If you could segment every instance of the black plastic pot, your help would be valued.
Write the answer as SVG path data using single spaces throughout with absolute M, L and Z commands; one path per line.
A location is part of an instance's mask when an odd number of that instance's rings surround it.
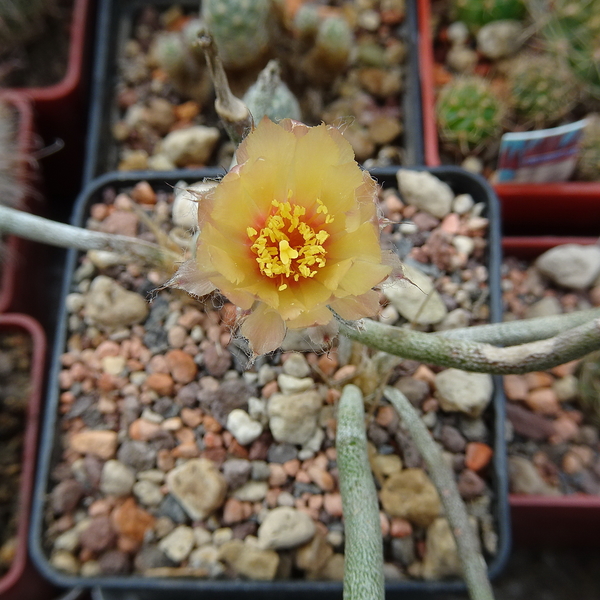
M 96 42 L 86 154 L 83 180 L 85 185 L 96 177 L 117 169 L 117 147 L 111 132 L 111 127 L 119 118 L 115 98 L 115 86 L 117 79 L 117 60 L 132 32 L 134 19 L 142 8 L 151 5 L 164 10 L 175 4 L 185 9 L 198 11 L 198 0 L 184 0 L 177 2 L 166 0 L 99 0 L 96 35 Z M 418 31 L 416 6 L 414 0 L 408 0 L 406 4 L 406 15 L 398 34 L 406 43 L 408 50 L 402 103 L 404 134 L 403 147 L 405 151 L 404 166 L 423 164 L 423 149 L 420 88 L 417 49 Z
M 32 556 L 37 566 L 50 581 L 62 587 L 96 587 L 96 599 L 115 600 L 119 599 L 158 600 L 168 593 L 180 600 L 196 598 L 199 593 L 211 598 L 324 598 L 341 597 L 342 583 L 300 580 L 259 582 L 255 581 L 170 578 L 152 578 L 139 575 L 82 577 L 67 575 L 50 566 L 48 552 L 44 545 L 45 516 L 52 471 L 62 451 L 60 442 L 59 387 L 60 359 L 65 347 L 68 315 L 65 306 L 66 295 L 72 290 L 74 273 L 79 255 L 73 250 L 68 253 L 62 291 L 62 299 L 52 358 L 45 417 L 30 532 L 30 544 Z M 501 382 L 496 377 L 494 397 L 485 415 L 493 437 L 494 458 L 490 466 L 494 519 L 499 542 L 497 552 L 489 565 L 489 575 L 494 578 L 501 572 L 508 557 L 510 546 L 510 528 L 507 489 L 507 471 L 504 432 L 504 400 Z M 487 265 L 489 273 L 490 309 L 492 321 L 498 321 L 501 317 L 500 272 L 501 259 L 499 206 L 493 191 L 483 179 L 456 167 L 439 167 L 428 170 L 450 185 L 456 193 L 471 193 L 476 202 L 485 203 L 484 215 L 490 219 L 488 242 Z M 77 201 L 72 221 L 76 225 L 84 224 L 92 203 L 101 201 L 103 189 L 110 185 L 116 188 L 130 187 L 140 180 L 139 173 L 119 173 L 100 177 L 88 185 Z M 465 585 L 457 579 L 436 581 L 407 580 L 388 582 L 387 587 L 387 598 L 398 598 L 416 592 L 445 593 L 464 591 Z M 156 189 L 168 189 L 181 178 L 192 181 L 215 176 L 215 171 L 180 171 L 176 177 L 165 177 L 164 173 L 144 173 L 143 177 Z M 385 187 L 396 187 L 396 168 L 372 170 L 372 175 Z

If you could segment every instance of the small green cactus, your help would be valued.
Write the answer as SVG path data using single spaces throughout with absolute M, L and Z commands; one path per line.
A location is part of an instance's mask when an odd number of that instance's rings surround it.
M 548 55 L 528 53 L 523 55 L 511 63 L 508 78 L 512 101 L 517 115 L 538 128 L 548 127 L 556 123 L 571 110 L 577 101 L 579 93 L 576 79 L 564 62 Z
M 509 19 L 516 20 L 522 20 L 526 15 L 526 7 L 523 0 L 454 0 L 453 5 L 453 15 L 455 20 L 464 22 L 472 33 L 476 32 L 484 25 L 492 21 Z
M 56 4 L 56 0 L 0 0 L 0 56 L 8 51 L 16 44 L 26 43 L 41 31 L 45 18 Z
M 600 114 L 592 114 L 587 116 L 587 123 L 584 130 L 580 148 L 580 153 L 577 165 L 577 174 L 580 179 L 591 181 L 600 181 Z
M 212 88 L 206 68 L 205 58 L 197 42 L 199 33 L 202 27 L 200 19 L 191 19 L 181 31 L 160 33 L 155 39 L 151 51 L 151 56 L 156 64 L 167 73 L 170 82 L 178 93 L 188 98 L 203 102 L 208 98 Z
M 294 95 L 280 77 L 280 69 L 277 61 L 271 60 L 260 74 L 255 84 L 250 87 L 244 96 L 243 100 L 253 116 L 254 122 L 258 123 L 265 115 L 274 122 L 286 118 L 297 120 L 301 120 L 301 113 L 299 103 Z
M 580 78 L 587 88 L 588 93 L 595 97 L 600 99 L 600 3 L 596 0 L 552 0 L 551 4 L 546 0 L 534 5 L 533 15 L 536 20 L 544 24 L 541 32 L 549 50 L 558 57 L 566 59 L 576 76 Z
M 333 70 L 341 70 L 347 66 L 349 57 L 354 41 L 354 37 L 353 32 L 346 19 L 340 16 L 331 16 L 326 18 L 320 23 L 315 40 L 315 47 L 319 55 L 324 62 L 326 67 Z
M 272 7 L 270 0 L 202 0 L 202 17 L 208 30 L 214 39 L 224 66 L 230 69 L 240 69 L 257 63 L 266 54 L 269 44 L 269 23 Z
M 506 112 L 505 104 L 500 100 L 492 88 L 489 81 L 479 76 L 462 76 L 456 78 L 444 86 L 440 92 L 436 104 L 436 111 L 439 131 L 441 139 L 451 147 L 455 148 L 464 154 L 478 150 L 483 143 L 499 135 L 502 129 L 502 122 Z

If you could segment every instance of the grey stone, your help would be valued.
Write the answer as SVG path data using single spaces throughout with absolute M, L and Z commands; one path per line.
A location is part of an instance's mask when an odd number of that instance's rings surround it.
M 491 400 L 493 392 L 493 381 L 490 375 L 482 373 L 472 373 L 452 368 L 437 373 L 435 378 L 436 394 L 442 409 L 451 412 L 462 412 L 475 418 L 481 415 Z
M 159 542 L 159 548 L 167 557 L 176 563 L 183 561 L 188 557 L 194 545 L 194 532 L 192 528 L 181 524 Z
M 524 457 L 518 456 L 509 456 L 509 468 L 510 492 L 517 494 L 537 494 L 551 496 L 561 495 L 559 490 L 546 483 L 532 462 Z
M 439 323 L 444 319 L 448 311 L 440 295 L 434 288 L 433 281 L 429 276 L 414 268 L 404 264 L 404 274 L 410 281 L 401 280 L 385 286 L 383 290 L 384 295 L 405 319 L 420 325 L 426 325 Z
M 480 53 L 492 60 L 496 60 L 509 57 L 515 53 L 522 46 L 524 27 L 520 21 L 509 19 L 502 19 L 493 21 L 482 26 L 477 35 L 477 48 Z
M 202 458 L 198 459 L 192 459 L 170 471 L 167 475 L 166 480 L 169 490 L 193 520 L 203 520 L 221 506 L 225 499 L 227 488 L 227 482 L 224 477 L 216 468 L 213 462 L 207 459 Z
M 304 444 L 312 437 L 317 426 L 318 415 L 323 403 L 320 394 L 316 391 L 311 390 L 301 393 L 288 395 L 279 393 L 273 394 L 270 398 L 268 403 L 269 425 L 275 441 L 293 444 Z
M 406 169 L 399 169 L 397 175 L 399 190 L 405 202 L 427 212 L 440 219 L 446 216 L 450 211 L 452 202 L 454 198 L 454 194 L 449 186 L 433 175 L 425 171 L 413 171 Z
M 535 264 L 538 270 L 550 279 L 559 285 L 571 289 L 582 290 L 591 286 L 600 273 L 600 246 L 586 246 L 574 244 L 557 246 L 547 251 L 538 258 Z
M 99 274 L 92 282 L 89 290 L 85 295 L 85 318 L 87 322 L 100 328 L 114 329 L 142 322 L 147 316 L 149 312 L 148 304 L 144 298 L 137 293 L 126 290 L 113 279 Z
M 225 461 L 222 466 L 223 474 L 227 483 L 231 489 L 235 489 L 246 483 L 250 477 L 252 469 L 251 462 L 245 459 L 239 459 L 233 458 Z
M 131 468 L 117 460 L 107 460 L 103 467 L 100 484 L 100 488 L 103 493 L 109 495 L 122 496 L 126 496 L 131 493 L 135 480 L 135 473 Z
M 260 547 L 264 549 L 287 549 L 297 547 L 309 541 L 314 536 L 316 529 L 315 523 L 307 514 L 290 507 L 280 506 L 268 512 L 260 526 L 258 532 L 258 538 Z
M 205 164 L 210 157 L 220 136 L 218 129 L 213 127 L 207 127 L 200 125 L 172 131 L 163 140 L 161 146 L 161 151 L 176 167 L 185 167 L 189 165 L 200 165 Z
M 263 430 L 263 426 L 260 422 L 255 420 L 245 411 L 241 409 L 234 409 L 229 414 L 227 418 L 226 428 L 235 438 L 243 446 L 250 444 L 262 434 Z

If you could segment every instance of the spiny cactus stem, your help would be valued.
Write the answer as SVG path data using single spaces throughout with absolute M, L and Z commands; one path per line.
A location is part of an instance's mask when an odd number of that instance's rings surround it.
M 439 493 L 457 548 L 467 586 L 472 600 L 493 600 L 494 596 L 487 574 L 485 561 L 478 547 L 477 540 L 455 481 L 429 431 L 414 408 L 403 393 L 397 389 L 389 386 L 384 389 L 384 394 L 402 419 L 426 464 L 430 476 Z
M 385 594 L 383 567 L 383 547 L 377 495 L 368 458 L 363 397 L 360 389 L 354 385 L 345 385 L 338 407 L 338 422 L 336 438 L 337 459 L 346 536 L 343 599 L 348 600 L 384 600 Z
M 544 370 L 582 357 L 591 352 L 600 348 L 600 318 L 593 319 L 548 339 L 506 347 L 499 348 L 489 344 L 446 338 L 431 334 L 388 325 L 363 318 L 355 322 L 346 321 L 334 312 L 341 334 L 376 349 L 406 358 L 443 366 L 452 367 L 468 371 L 503 375 L 508 374 L 519 374 L 531 371 Z
M 214 84 L 216 96 L 215 108 L 224 125 L 228 135 L 235 144 L 239 144 L 252 127 L 252 116 L 246 105 L 231 92 L 226 74 L 215 43 L 208 32 L 203 32 L 199 39 L 199 43 L 205 54 L 210 74 Z
M 155 266 L 181 261 L 181 256 L 155 244 L 127 236 L 92 231 L 66 224 L 53 221 L 21 211 L 0 205 L 0 232 L 51 245 L 64 248 L 74 248 L 81 251 L 98 250 L 114 252 L 137 259 Z

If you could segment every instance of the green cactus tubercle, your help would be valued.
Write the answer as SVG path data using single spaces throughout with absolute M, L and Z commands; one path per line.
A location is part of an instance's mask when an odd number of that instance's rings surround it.
M 453 0 L 453 14 L 456 20 L 464 22 L 471 32 L 476 32 L 484 25 L 492 21 L 509 19 L 516 20 L 522 20 L 526 15 L 526 7 L 523 0 Z
M 443 141 L 464 153 L 474 150 L 486 141 L 497 136 L 501 132 L 502 122 L 505 112 L 505 107 L 494 92 L 489 82 L 480 76 L 465 76 L 456 78 L 444 86 L 440 92 L 436 104 L 436 111 L 440 135 Z
M 513 63 L 509 72 L 509 83 L 512 101 L 517 115 L 540 128 L 546 127 L 555 123 L 568 113 L 575 104 L 578 98 L 578 89 L 576 79 L 564 62 L 547 55 L 525 54 Z
M 223 64 L 226 68 L 239 69 L 255 63 L 263 56 L 267 49 L 269 42 L 268 25 L 272 8 L 271 0 L 202 0 L 202 17 L 217 46 Z

